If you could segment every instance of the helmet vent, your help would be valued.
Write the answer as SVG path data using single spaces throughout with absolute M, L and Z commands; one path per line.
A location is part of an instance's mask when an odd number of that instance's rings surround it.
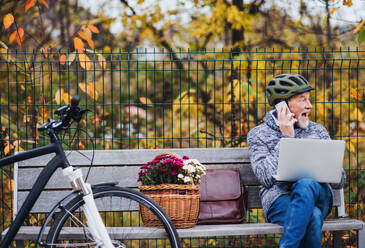
M 280 78 L 282 78 L 286 76 L 286 74 L 280 74 L 282 75 L 277 75 L 275 78 L 275 79 Z
M 279 81 L 281 86 L 293 87 L 293 84 L 290 83 L 286 81 L 281 80 Z
M 299 75 L 298 75 L 306 84 L 310 84 L 308 82 L 303 76 Z
M 305 84 L 297 78 L 295 77 L 289 77 L 290 80 L 294 81 L 297 85 L 301 86 Z
M 268 85 L 270 86 L 274 86 L 275 85 L 275 81 L 273 80 L 271 80 Z
M 276 91 L 274 92 L 280 95 L 281 94 L 285 94 L 289 92 L 289 90 L 283 89 L 273 89 Z

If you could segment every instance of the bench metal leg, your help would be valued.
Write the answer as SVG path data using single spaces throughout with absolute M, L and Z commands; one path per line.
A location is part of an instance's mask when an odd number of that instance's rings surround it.
M 343 231 L 334 231 L 333 234 L 333 247 L 336 248 L 343 248 L 344 246 L 343 239 L 342 241 Z
M 363 225 L 363 229 L 358 231 L 358 248 L 365 248 L 365 225 Z
M 24 241 L 20 240 L 16 240 L 15 243 L 16 241 L 16 248 L 24 248 L 25 246 L 24 245 Z

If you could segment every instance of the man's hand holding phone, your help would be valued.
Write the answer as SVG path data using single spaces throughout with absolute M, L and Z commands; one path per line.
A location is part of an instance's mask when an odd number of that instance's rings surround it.
M 279 125 L 281 132 L 283 135 L 287 135 L 293 137 L 294 137 L 294 125 L 297 121 L 298 120 L 294 118 L 294 114 L 290 112 L 289 108 L 286 103 L 285 101 L 281 101 L 281 102 L 275 105 L 275 107 L 277 110 L 277 114 Z

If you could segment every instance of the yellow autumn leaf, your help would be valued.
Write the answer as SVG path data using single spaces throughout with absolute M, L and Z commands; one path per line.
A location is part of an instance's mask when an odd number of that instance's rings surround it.
M 84 32 L 90 39 L 92 36 L 92 32 L 87 28 L 83 28 L 85 29 L 82 29 L 83 34 Z
M 62 97 L 62 101 L 66 104 L 70 104 L 71 102 L 71 97 L 67 92 L 63 92 Z
M 142 104 L 152 104 L 152 102 L 149 98 L 145 97 L 140 97 L 139 99 Z
M 97 54 L 99 65 L 100 63 L 101 68 L 105 70 L 106 68 L 106 63 L 105 59 L 102 54 Z
M 13 179 L 9 179 L 7 185 L 7 186 L 10 192 L 11 191 L 12 191 L 14 187 L 14 180 Z
M 61 102 L 61 96 L 63 92 L 63 89 L 58 89 L 55 94 L 55 100 L 57 104 L 60 104 Z
M 354 30 L 353 32 L 354 34 L 360 31 L 360 30 L 365 23 L 365 20 L 363 20 Z
M 74 53 L 69 54 L 67 58 L 67 62 L 69 66 L 76 58 L 76 52 L 72 52 Z
M 94 49 L 94 43 L 89 36 L 88 37 L 85 33 L 81 32 L 78 32 L 79 36 L 86 41 L 91 49 Z
M 91 69 L 92 63 L 89 58 L 85 53 L 80 53 L 79 55 L 79 59 L 80 65 L 83 69 L 88 70 L 90 70 Z
M 361 111 L 357 108 L 355 108 L 352 112 L 350 116 L 350 117 L 352 120 L 356 120 L 361 121 L 363 118 Z
M 61 88 L 57 90 L 55 96 L 55 100 L 57 104 L 61 104 L 61 102 L 64 102 L 66 104 L 70 104 L 71 99 L 70 95 Z
M 332 13 L 333 15 L 336 10 L 336 8 L 334 8 L 330 11 L 331 15 Z
M 98 99 L 98 91 L 95 89 L 94 84 L 93 82 L 87 82 L 89 83 L 81 82 L 79 84 L 79 88 L 84 92 L 92 98 L 96 100 Z
M 3 19 L 3 22 L 5 29 L 9 28 L 14 21 L 14 18 L 12 14 L 10 13 L 8 13 L 8 15 L 7 13 Z
M 0 45 L 6 50 L 8 49 L 8 47 L 4 42 L 0 41 Z
M 105 91 L 104 90 L 104 86 L 103 82 L 99 81 L 100 82 L 94 82 L 95 87 L 96 91 L 101 92 Z
M 24 149 L 20 146 L 15 146 L 14 151 L 17 152 L 24 151 Z
M 4 155 L 8 155 L 10 151 L 10 144 L 7 144 L 4 149 Z

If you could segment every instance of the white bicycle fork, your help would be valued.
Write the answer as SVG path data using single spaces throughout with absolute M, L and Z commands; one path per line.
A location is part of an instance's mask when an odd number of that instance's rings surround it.
M 108 234 L 106 228 L 98 211 L 95 202 L 90 184 L 86 183 L 83 179 L 82 172 L 80 168 L 75 170 L 71 165 L 63 170 L 63 174 L 68 178 L 74 190 L 80 189 L 84 193 L 83 199 L 85 203 L 83 206 L 83 210 L 85 214 L 87 220 L 87 224 L 91 234 L 97 244 L 97 247 L 114 248 L 114 247 Z

